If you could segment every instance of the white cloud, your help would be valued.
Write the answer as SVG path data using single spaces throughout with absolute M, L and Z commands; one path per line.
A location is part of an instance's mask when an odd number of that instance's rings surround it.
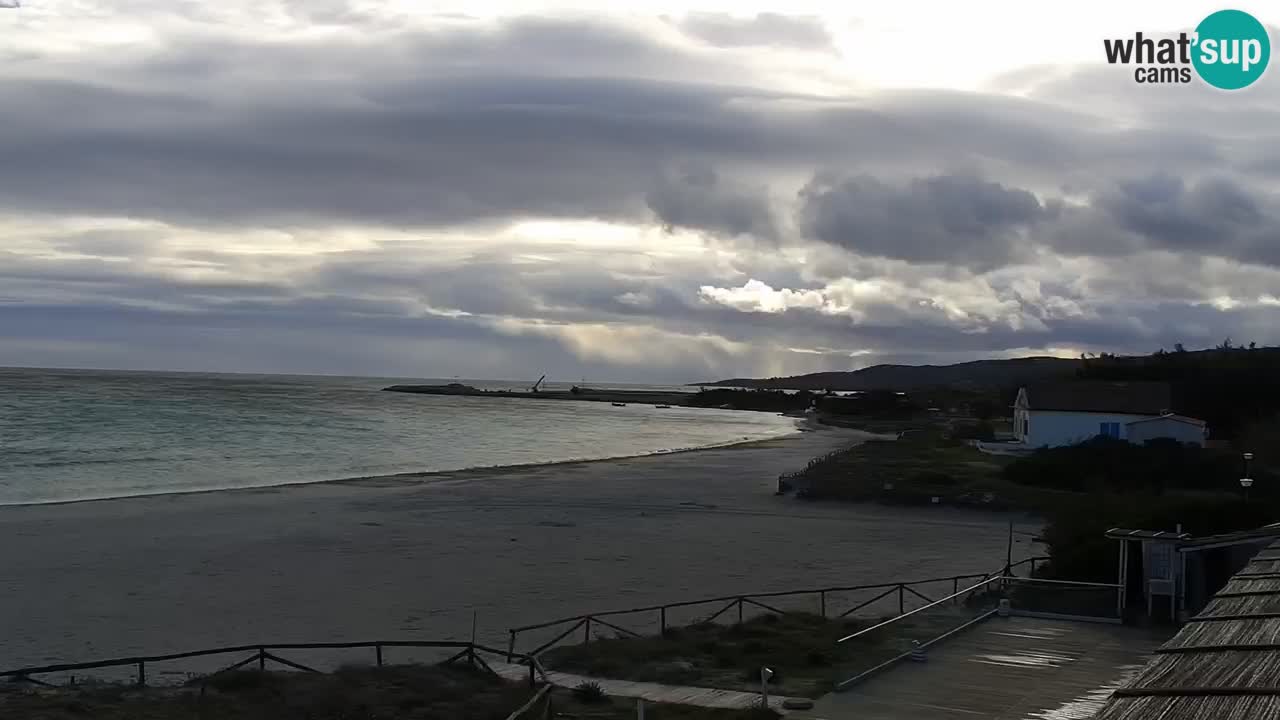
M 750 279 L 740 288 L 719 288 L 705 285 L 699 289 L 699 295 L 706 302 L 716 303 L 746 312 L 781 313 L 793 308 L 808 308 L 832 314 L 837 312 L 836 308 L 830 304 L 822 292 L 813 290 L 798 291 L 787 289 L 776 290 L 759 280 Z

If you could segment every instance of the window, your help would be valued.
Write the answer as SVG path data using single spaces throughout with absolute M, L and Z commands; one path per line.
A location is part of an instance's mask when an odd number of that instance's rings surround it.
M 1120 423 L 1116 422 L 1104 422 L 1100 424 L 1099 435 L 1118 439 L 1120 436 Z

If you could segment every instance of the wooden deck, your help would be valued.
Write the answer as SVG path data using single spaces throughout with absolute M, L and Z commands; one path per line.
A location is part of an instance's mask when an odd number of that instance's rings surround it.
M 640 698 L 650 702 L 680 704 L 711 708 L 743 709 L 758 706 L 760 694 L 738 691 L 631 681 L 590 677 L 548 670 L 548 678 L 554 686 L 572 689 L 585 682 L 594 682 L 600 685 L 607 695 L 615 697 Z M 489 665 L 500 675 L 508 679 L 519 681 L 527 681 L 529 674 L 528 666 L 489 661 Z M 770 695 L 770 706 L 780 708 L 786 697 Z
M 1091 719 L 1113 691 L 1143 667 L 1148 655 L 1170 634 L 1112 625 L 1015 617 L 994 618 L 931 649 L 925 663 L 904 662 L 842 693 L 819 698 L 813 710 L 788 713 L 788 717 L 833 720 L 1079 720 Z

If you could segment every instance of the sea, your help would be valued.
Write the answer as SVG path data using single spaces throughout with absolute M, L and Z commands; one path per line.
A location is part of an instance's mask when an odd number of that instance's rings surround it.
M 0 368 L 0 505 L 33 504 L 278 485 L 399 474 L 648 455 L 767 439 L 797 432 L 797 420 L 768 413 L 631 404 L 618 408 L 608 403 L 401 394 L 381 391 L 389 385 L 459 382 L 485 389 L 527 389 L 531 382 L 462 379 L 338 377 Z M 586 382 L 591 388 L 692 390 L 686 387 Z M 543 383 L 545 389 L 569 389 L 570 383 Z

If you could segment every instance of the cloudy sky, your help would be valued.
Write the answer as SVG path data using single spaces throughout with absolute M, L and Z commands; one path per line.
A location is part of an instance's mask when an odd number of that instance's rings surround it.
M 466 377 L 679 381 L 855 368 L 882 362 L 953 362 L 979 358 L 1206 346 L 1224 339 L 1280 344 L 1280 69 L 1246 91 L 1223 93 L 1197 85 L 1143 86 L 1103 60 L 1102 38 L 1189 30 L 1217 6 L 1200 3 L 984 3 L 981 17 L 955 3 L 647 2 L 636 4 L 375 0 L 23 0 L 21 8 L 0 9 L 0 365 Z

